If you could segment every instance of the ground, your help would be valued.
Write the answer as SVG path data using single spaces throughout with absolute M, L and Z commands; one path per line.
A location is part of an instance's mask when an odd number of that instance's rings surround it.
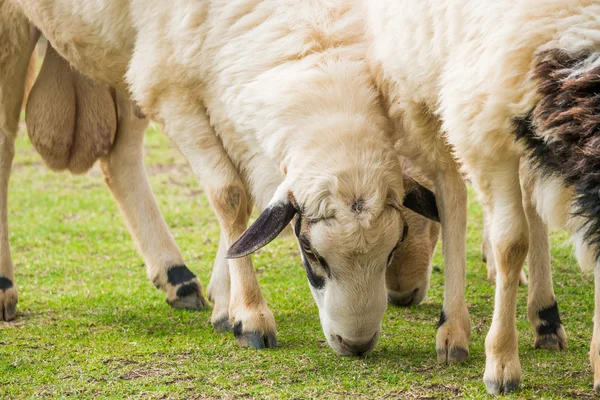
M 482 377 L 484 366 L 484 339 L 491 320 L 494 288 L 487 280 L 479 249 L 482 229 L 480 208 L 472 198 L 469 208 L 467 298 L 473 326 L 470 359 L 466 365 L 448 366 L 436 362 L 435 333 L 443 296 L 443 261 L 438 250 L 429 295 L 422 305 L 405 309 L 390 306 L 383 321 L 382 336 L 374 352 L 365 358 L 343 358 L 334 354 L 324 339 L 294 239 L 278 239 L 253 257 L 262 290 L 276 319 L 280 346 L 276 349 L 259 351 L 238 348 L 232 334 L 216 334 L 209 324 L 210 310 L 195 312 L 170 309 L 159 291 L 147 280 L 142 261 L 97 168 L 83 177 L 54 173 L 45 168 L 23 133 L 18 140 L 9 198 L 10 237 L 19 291 L 18 320 L 0 324 L 0 399 L 49 398 L 142 398 L 146 399 L 221 398 L 486 398 Z M 553 233 L 553 267 L 557 297 L 569 340 L 568 350 L 557 353 L 532 349 L 533 335 L 526 317 L 526 287 L 519 288 L 518 322 L 520 354 L 523 371 L 522 388 L 514 398 L 592 398 L 592 377 L 587 354 L 592 333 L 593 287 L 591 279 L 579 270 L 564 232 Z M 146 140 L 146 160 L 151 182 L 162 211 L 189 266 L 198 275 L 206 289 L 218 242 L 218 225 L 202 191 L 182 157 L 156 128 L 150 128 Z

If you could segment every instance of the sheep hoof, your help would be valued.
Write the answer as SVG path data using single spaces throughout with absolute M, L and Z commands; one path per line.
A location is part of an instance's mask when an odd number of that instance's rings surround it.
M 446 313 L 442 311 L 438 325 L 438 332 L 436 338 L 437 361 L 451 363 L 462 363 L 466 362 L 469 356 L 468 344 L 470 333 L 470 322 L 468 316 L 468 312 L 466 312 L 466 318 L 456 318 L 451 320 L 446 318 Z
M 10 321 L 16 319 L 16 307 L 18 300 L 17 292 L 16 288 L 13 283 L 10 279 L 4 277 L 0 277 L 0 321 Z
M 452 348 L 450 351 L 448 358 L 449 361 L 459 363 L 463 363 L 467 361 L 469 353 L 467 349 L 461 348 Z
M 491 380 L 493 381 L 485 381 L 486 389 L 487 393 L 491 395 L 496 395 L 494 396 L 500 395 L 501 391 L 501 385 L 499 382 L 495 381 Z
M 243 326 L 241 322 L 236 322 L 233 329 L 234 334 L 240 347 L 245 347 L 259 349 L 269 348 L 273 348 L 277 347 L 278 343 L 275 333 L 262 333 L 257 331 L 247 332 L 243 332 Z
M 558 351 L 563 350 L 567 348 L 567 341 L 566 336 L 564 333 L 564 329 L 561 324 L 559 329 L 562 330 L 562 334 L 550 334 L 537 336 L 535 337 L 534 346 L 535 349 L 541 349 L 554 351 Z
M 506 332 L 497 330 L 491 330 L 486 339 L 486 365 L 483 380 L 489 394 L 498 395 L 502 393 L 507 394 L 518 389 L 520 384 L 521 370 L 517 348 L 516 332 Z
M 224 315 L 224 316 L 216 318 L 211 322 L 216 332 L 227 332 L 232 330 L 232 327 L 229 321 L 229 317 L 228 315 Z
M 167 293 L 167 303 L 172 307 L 176 309 L 201 310 L 208 307 L 208 303 L 205 299 L 202 293 L 202 287 L 198 278 L 184 265 L 171 266 L 167 271 L 167 284 L 165 288 Z
M 167 300 L 167 302 L 172 308 L 176 309 L 199 310 L 205 309 L 208 305 L 201 293 L 197 292 L 193 292 L 173 300 Z
M 494 380 L 488 381 L 486 379 L 485 383 L 488 394 L 496 396 L 503 394 L 507 395 L 512 392 L 519 389 L 520 385 L 520 381 L 518 380 L 514 381 L 510 381 L 503 385 L 499 382 Z
M 229 309 L 230 321 L 235 321 L 233 325 L 233 333 L 239 346 L 258 349 L 273 348 L 277 346 L 276 329 L 275 320 L 267 305 L 263 304 L 252 305 L 251 307 L 234 307 Z
M 561 321 L 560 315 L 556 301 L 551 305 L 538 310 L 536 318 L 531 322 L 535 330 L 534 343 L 534 348 L 559 351 L 567 348 L 567 336 Z

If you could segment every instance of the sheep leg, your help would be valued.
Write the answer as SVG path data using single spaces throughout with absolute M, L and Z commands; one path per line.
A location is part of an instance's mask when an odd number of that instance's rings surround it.
M 36 30 L 30 30 L 27 20 L 21 15 L 17 13 L 6 3 L 0 2 L 0 36 L 2 43 L 0 54 L 0 321 L 10 321 L 16 317 L 16 308 L 18 297 L 9 242 L 7 202 L 8 202 L 8 190 L 11 171 L 15 150 L 14 142 L 18 131 L 20 113 L 23 99 L 29 60 L 39 36 Z
M 467 192 L 465 182 L 458 170 L 457 164 L 448 159 L 444 173 L 438 173 L 435 180 L 436 194 L 442 229 L 442 236 L 443 252 L 445 263 L 445 280 L 444 301 L 437 332 L 436 345 L 438 360 L 450 362 L 464 362 L 468 357 L 468 344 L 470 336 L 470 319 L 465 298 L 466 276 L 466 246 Z
M 230 279 L 229 270 L 229 263 L 226 258 L 227 248 L 227 243 L 225 235 L 221 232 L 220 237 L 220 241 L 216 257 L 214 263 L 212 274 L 207 290 L 208 298 L 214 305 L 211 322 L 216 331 L 221 332 L 229 331 L 233 328 L 229 322 Z
M 489 216 L 490 226 L 490 242 L 497 269 L 495 304 L 491 327 L 485 341 L 486 353 L 486 363 L 484 381 L 488 392 L 492 394 L 507 393 L 519 387 L 521 372 L 519 359 L 516 323 L 516 304 L 520 273 L 528 250 L 528 225 L 522 203 L 521 188 L 519 181 L 519 158 L 516 154 L 513 158 L 506 156 L 504 164 L 480 165 L 476 168 L 471 168 L 472 179 L 482 198 L 485 209 Z
M 252 209 L 251 199 L 237 171 L 229 159 L 220 140 L 213 131 L 204 108 L 190 109 L 189 102 L 181 104 L 181 100 L 162 104 L 170 110 L 188 111 L 183 117 L 171 119 L 166 125 L 167 131 L 189 162 L 203 186 L 219 220 L 223 239 L 219 259 L 224 252 L 224 247 L 229 247 L 245 231 Z M 216 302 L 211 319 L 216 329 L 223 329 L 228 326 L 222 320 L 225 315 L 223 309 L 228 308 L 229 323 L 240 347 L 266 348 L 273 347 L 277 344 L 274 316 L 268 307 L 259 287 L 250 256 L 224 261 L 217 259 L 215 265 L 218 269 L 213 275 L 210 286 L 210 297 Z M 228 265 L 230 285 L 226 284 L 227 274 L 222 270 Z M 229 304 L 225 303 L 228 285 L 230 291 Z M 171 111 L 163 115 L 174 115 Z M 194 133 L 189 134 L 191 126 Z
M 487 215 L 484 215 L 483 228 L 482 242 L 481 246 L 482 260 L 486 264 L 488 281 L 495 283 L 496 279 L 496 270 L 495 261 L 493 257 L 493 253 L 491 250 L 491 246 L 489 236 L 489 223 L 487 220 Z
M 600 265 L 596 264 L 594 268 L 595 286 L 595 311 L 593 321 L 593 335 L 590 347 L 589 358 L 590 356 L 590 362 L 593 368 L 594 374 L 594 390 L 598 393 L 600 393 Z
M 560 350 L 567 347 L 567 337 L 559 315 L 558 308 L 553 289 L 552 275 L 550 266 L 551 262 L 548 229 L 538 213 L 532 201 L 531 185 L 522 185 L 523 195 L 523 204 L 529 227 L 529 247 L 528 258 L 529 272 L 531 280 L 528 293 L 528 318 L 535 332 L 534 343 L 535 349 L 540 348 L 552 350 Z
M 119 93 L 116 97 L 119 118 L 117 132 L 114 144 L 109 154 L 101 159 L 100 164 L 105 177 L 105 182 L 110 189 L 124 217 L 145 261 L 148 277 L 156 286 L 166 292 L 167 301 L 173 308 L 200 309 L 207 307 L 207 303 L 203 296 L 200 281 L 186 266 L 182 256 L 161 214 L 149 184 L 143 163 L 143 137 L 148 121 L 135 115 L 133 103 Z
M 482 261 L 486 263 L 488 280 L 494 284 L 496 280 L 496 268 L 495 261 L 491 247 L 489 236 L 489 223 L 486 219 L 487 216 L 484 216 L 484 222 L 482 243 L 481 247 L 482 257 Z M 528 285 L 528 281 L 524 270 L 521 270 L 520 279 L 520 285 L 524 286 Z

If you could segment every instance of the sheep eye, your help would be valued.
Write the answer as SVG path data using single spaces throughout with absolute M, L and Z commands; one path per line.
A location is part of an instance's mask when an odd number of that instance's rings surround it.
M 390 265 L 392 260 L 395 253 L 395 252 L 399 246 L 401 241 L 392 249 L 392 250 L 389 255 L 387 260 L 387 264 L 388 266 Z
M 310 255 L 314 255 L 314 253 L 311 248 L 310 244 L 308 242 L 305 238 L 301 238 L 299 241 L 301 248 L 304 252 Z

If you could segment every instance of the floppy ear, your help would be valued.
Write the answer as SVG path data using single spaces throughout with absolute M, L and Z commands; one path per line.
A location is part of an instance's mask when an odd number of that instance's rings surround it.
M 430 190 L 423 186 L 407 175 L 403 175 L 404 180 L 405 196 L 403 202 L 403 206 L 433 221 L 440 222 L 439 214 L 437 207 L 435 194 Z
M 258 218 L 232 245 L 228 250 L 226 258 L 230 259 L 243 257 L 252 253 L 266 245 L 276 238 L 292 219 L 297 212 L 296 208 L 287 197 L 271 202 Z

